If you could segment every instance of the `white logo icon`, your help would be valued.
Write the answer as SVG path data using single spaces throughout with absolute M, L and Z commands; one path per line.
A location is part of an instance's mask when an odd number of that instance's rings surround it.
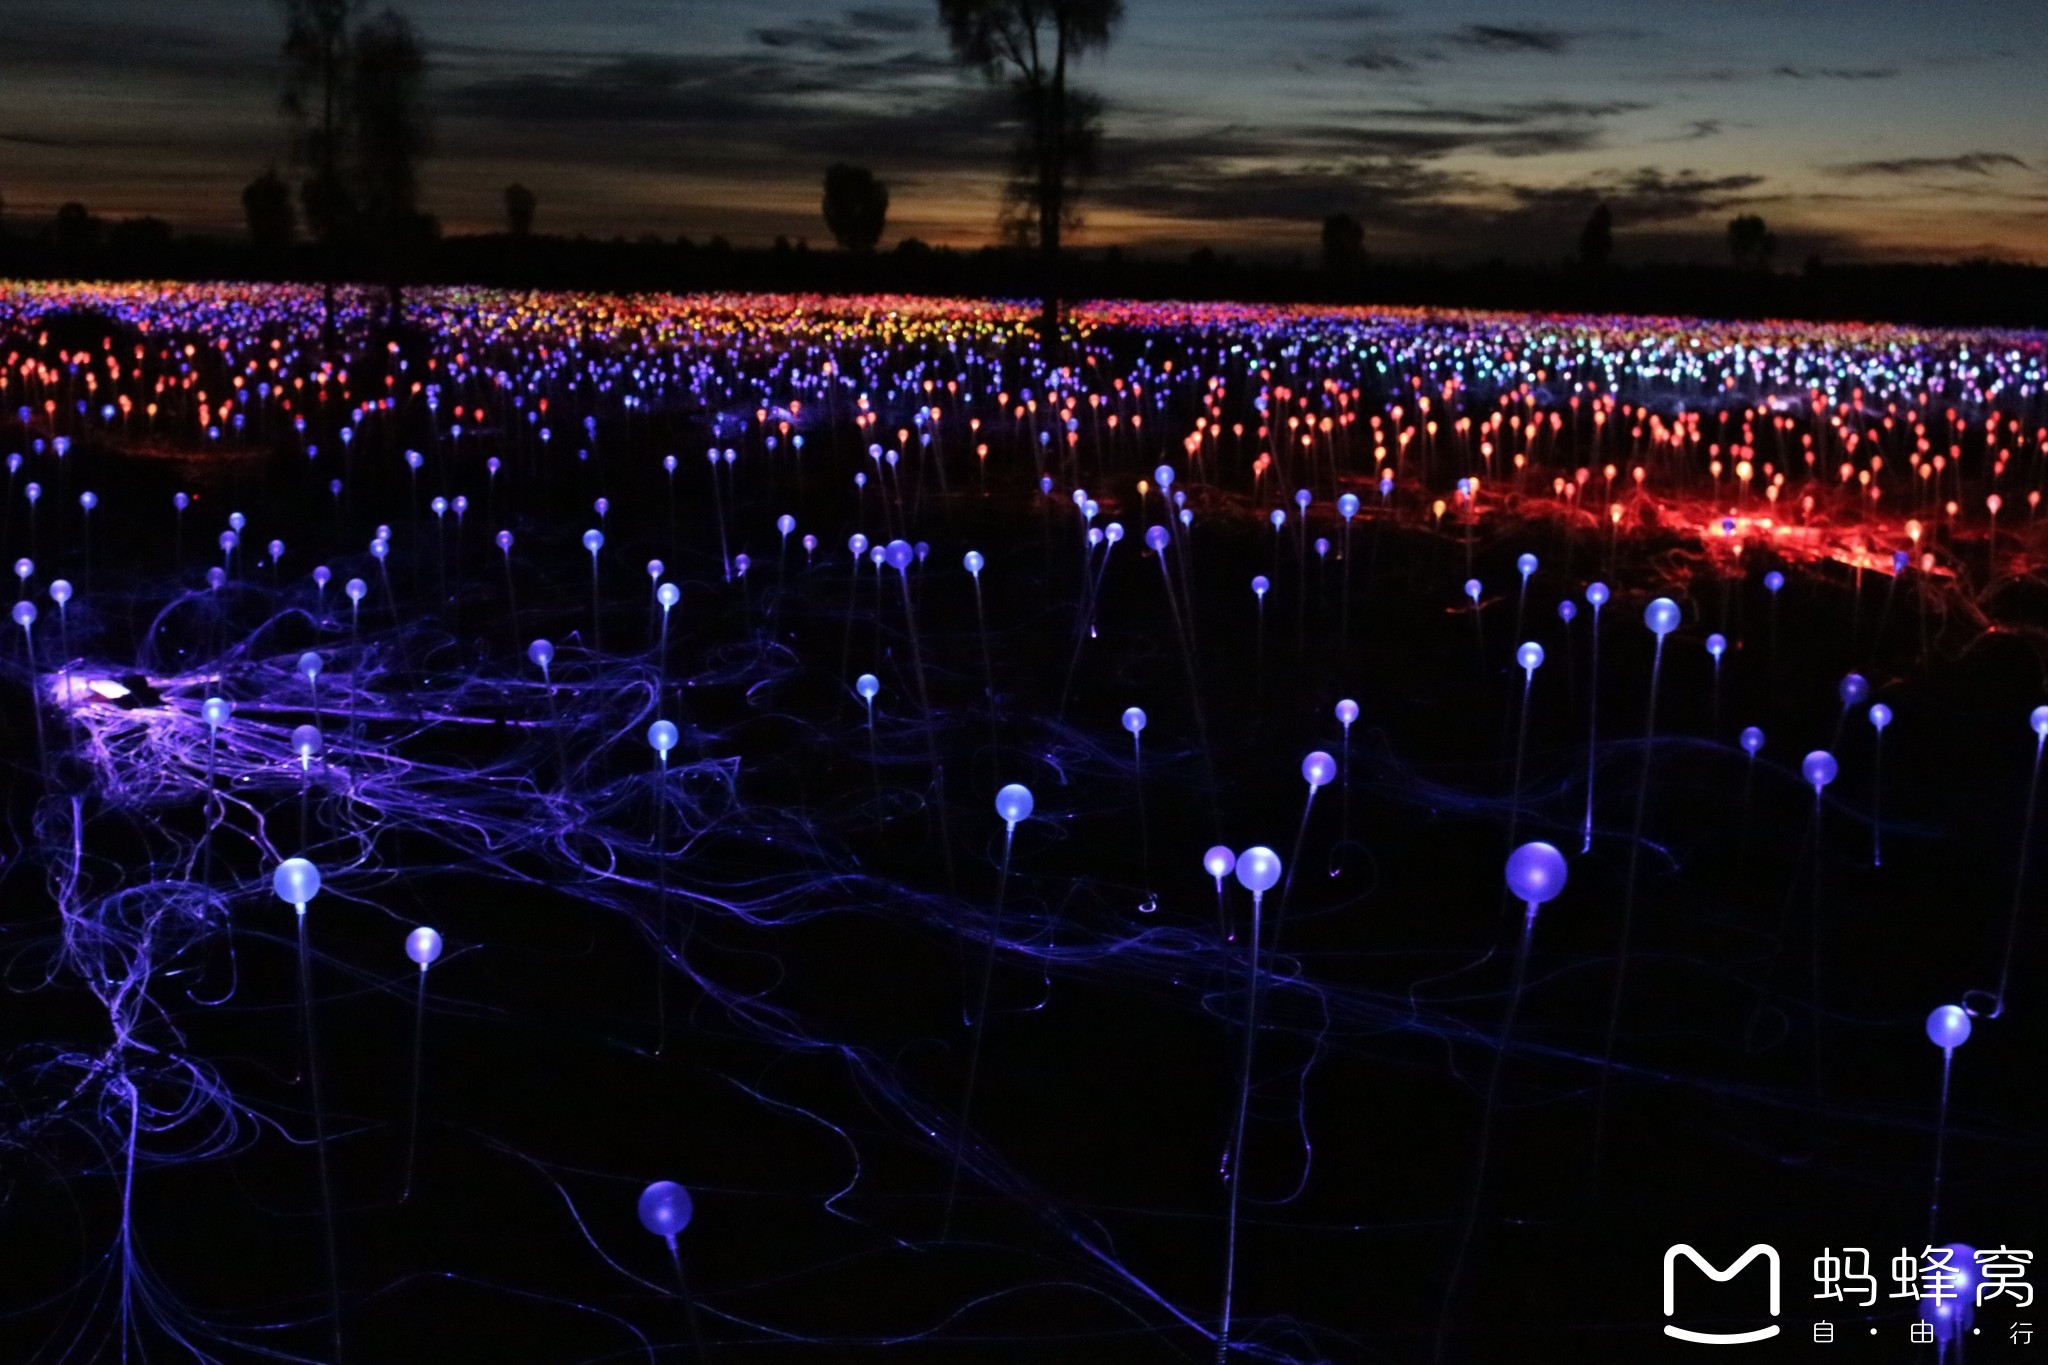
M 1667 1248 L 1663 1258 L 1663 1311 L 1668 1318 L 1676 1313 L 1674 1268 L 1680 1256 L 1687 1258 L 1713 1282 L 1727 1282 L 1760 1257 L 1766 1261 L 1769 1272 L 1769 1314 L 1778 1317 L 1781 1308 L 1780 1259 L 1775 1247 L 1765 1244 L 1754 1244 L 1725 1270 L 1715 1268 L 1688 1244 L 1677 1244 Z M 1668 1337 L 1699 1344 L 1726 1345 L 1758 1342 L 1778 1335 L 1781 1327 L 1774 1325 L 1745 1332 L 1729 1333 L 1703 1333 L 1665 1324 L 1663 1331 Z

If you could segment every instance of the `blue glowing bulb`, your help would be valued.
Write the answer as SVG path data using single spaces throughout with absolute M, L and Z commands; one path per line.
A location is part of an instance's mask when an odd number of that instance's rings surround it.
M 307 651 L 301 655 L 297 663 L 297 671 L 306 677 L 310 681 L 316 681 L 321 670 L 323 661 L 318 653 L 313 651 Z
M 1596 580 L 1585 589 L 1585 597 L 1588 603 L 1594 607 L 1596 612 L 1610 600 L 1610 591 L 1607 585 Z
M 664 719 L 652 723 L 647 732 L 648 744 L 664 757 L 676 746 L 679 736 L 677 727 L 671 722 Z
M 319 869 L 311 862 L 299 856 L 282 861 L 273 874 L 273 889 L 278 898 L 302 910 L 321 890 L 322 881 Z
M 229 700 L 213 695 L 203 701 L 200 710 L 203 721 L 212 730 L 216 731 L 225 725 L 232 714 L 233 706 Z
M 1784 575 L 1778 571 L 1774 570 L 1769 572 L 1764 576 L 1763 583 L 1767 590 L 1775 596 L 1783 587 L 1785 583 Z
M 1709 634 L 1706 643 L 1707 652 L 1718 662 L 1722 658 L 1726 650 L 1727 642 L 1724 636 L 1718 633 Z
M 680 602 L 680 590 L 674 583 L 661 583 L 656 590 L 656 599 L 665 613 Z
M 352 602 L 359 603 L 367 595 L 367 586 L 364 580 L 360 578 L 351 578 L 345 586 L 345 592 Z
M 496 534 L 495 543 L 502 551 L 508 553 L 514 542 L 513 534 L 508 530 L 502 530 Z
M 1270 583 L 1267 577 L 1263 575 L 1255 575 L 1251 582 L 1252 590 L 1261 601 L 1270 587 Z
M 886 562 L 900 573 L 905 573 L 915 557 L 915 551 L 909 543 L 900 539 L 889 541 L 885 549 Z
M 1475 578 L 1466 580 L 1463 586 L 1465 594 L 1476 605 L 1480 599 L 1482 588 L 1480 581 Z
M 1269 520 L 1276 533 L 1283 528 L 1287 520 L 1287 515 L 1283 509 L 1274 508 L 1269 515 Z
M 73 586 L 69 581 L 60 578 L 53 581 L 49 588 L 49 597 L 61 607 L 67 604 L 73 595 Z
M 1298 489 L 1294 495 L 1294 501 L 1299 509 L 1305 513 L 1312 500 L 1312 493 L 1306 489 Z
M 785 513 L 778 517 L 776 524 L 779 533 L 785 539 L 796 529 L 796 521 L 793 515 Z
M 1660 597 L 1652 601 L 1646 609 L 1645 620 L 1647 625 L 1660 639 L 1676 628 L 1680 621 L 1681 614 L 1677 604 L 1668 598 Z
M 583 546 L 594 558 L 606 542 L 601 531 L 593 528 L 585 532 L 582 538 Z
M 442 955 L 443 943 L 441 935 L 433 928 L 422 926 L 414 929 L 406 937 L 405 950 L 408 957 L 424 971 Z
M 323 737 L 317 726 L 310 724 L 303 724 L 294 728 L 291 735 L 292 748 L 305 762 L 322 752 L 324 745 Z
M 1532 679 L 1534 671 L 1544 662 L 1545 652 L 1539 643 L 1532 641 L 1523 644 L 1517 649 L 1516 660 L 1525 670 L 1525 678 Z
M 1168 465 L 1162 464 L 1153 471 L 1155 481 L 1162 490 L 1169 490 L 1174 482 L 1175 476 L 1174 470 Z
M 26 630 L 32 626 L 38 615 L 38 610 L 33 602 L 23 599 L 17 601 L 12 610 L 12 616 L 15 622 Z
M 1252 846 L 1239 855 L 1234 868 L 1238 883 L 1257 897 L 1279 882 L 1282 871 L 1281 859 L 1271 848 L 1264 846 Z
M 864 673 L 856 679 L 855 689 L 864 700 L 871 702 L 878 695 L 880 686 L 879 681 L 874 674 Z
M 649 1185 L 640 1196 L 638 1203 L 638 1217 L 648 1231 L 673 1243 L 675 1237 L 687 1228 L 693 1216 L 693 1202 L 688 1192 L 679 1184 L 669 1181 L 660 1181 Z
M 1510 854 L 1505 867 L 1506 882 L 1511 892 L 1528 905 L 1541 905 L 1555 898 L 1564 888 L 1568 879 L 1568 870 L 1565 858 L 1557 848 L 1547 842 L 1534 841 L 1521 845 Z
M 743 578 L 751 567 L 751 558 L 743 552 L 734 556 L 733 562 L 736 573 Z
M 1014 783 L 1003 786 L 996 795 L 995 805 L 997 812 L 1012 830 L 1017 823 L 1029 818 L 1035 806 L 1033 795 L 1027 787 Z
M 1537 557 L 1532 553 L 1525 553 L 1517 558 L 1517 568 L 1525 584 L 1537 569 L 1539 562 Z
M 332 576 L 331 570 L 328 566 L 320 565 L 315 568 L 311 575 L 318 589 L 322 591 L 331 580 Z
M 1568 625 L 1575 619 L 1577 612 L 1577 606 L 1571 599 L 1567 598 L 1560 601 L 1557 609 L 1559 617 Z
M 1147 715 L 1143 709 L 1134 706 L 1127 709 L 1122 713 L 1121 722 L 1124 728 L 1135 736 L 1145 728 L 1147 723 Z
M 1203 869 L 1217 882 L 1220 893 L 1222 879 L 1232 873 L 1235 868 L 1237 860 L 1234 852 L 1226 846 L 1219 845 L 1209 848 L 1203 855 Z
M 551 642 L 543 638 L 534 640 L 529 646 L 527 653 L 529 660 L 545 673 L 556 654 Z
M 1926 1017 L 1925 1032 L 1929 1040 L 1946 1051 L 1952 1050 L 1967 1041 L 1973 1029 L 1970 1014 L 1960 1006 L 1950 1004 L 1937 1007 Z
M 2030 714 L 2029 721 L 2030 727 L 2040 740 L 2048 741 L 2048 705 L 2037 706 Z
M 1845 709 L 1860 703 L 1868 696 L 1869 688 L 1868 681 L 1860 673 L 1851 672 L 1843 677 L 1838 687 L 1838 695 L 1842 705 Z
M 1759 727 L 1749 726 L 1742 731 L 1739 742 L 1744 751 L 1753 759 L 1765 744 L 1765 734 Z
M 1346 730 L 1359 718 L 1360 708 L 1354 700 L 1342 699 L 1335 706 L 1335 716 Z
M 1829 752 L 1817 750 L 1806 755 L 1801 766 L 1802 777 L 1818 792 L 1833 782 L 1838 774 L 1838 762 Z
M 977 551 L 968 551 L 963 558 L 963 566 L 969 573 L 977 578 L 979 574 L 985 566 L 985 560 L 983 555 Z
M 1163 553 L 1170 540 L 1170 534 L 1164 525 L 1154 525 L 1147 530 L 1145 537 L 1145 544 L 1156 553 Z
M 1881 732 L 1891 723 L 1893 713 L 1887 704 L 1881 703 L 1876 703 L 1869 708 L 1868 719 L 1875 729 Z
M 1355 494 L 1345 493 L 1338 498 L 1337 507 L 1342 517 L 1347 521 L 1353 518 L 1360 510 L 1360 500 Z
M 1301 774 L 1312 790 L 1318 789 L 1335 779 L 1337 767 L 1335 759 L 1326 752 L 1318 750 L 1307 754 L 1301 763 Z

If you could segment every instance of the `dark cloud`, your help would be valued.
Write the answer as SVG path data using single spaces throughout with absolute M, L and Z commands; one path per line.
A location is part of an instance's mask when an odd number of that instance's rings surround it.
M 1456 31 L 1451 40 L 1463 46 L 1493 51 L 1554 54 L 1566 51 L 1575 41 L 1574 35 L 1552 28 L 1487 24 L 1470 24 Z
M 1870 81 L 1892 79 L 1901 74 L 1899 67 L 1842 68 L 1838 67 L 1800 67 L 1789 65 L 1780 65 L 1772 68 L 1772 74 L 1778 77 L 1797 80 L 1809 80 Z
M 1870 160 L 1841 164 L 1830 168 L 1835 174 L 1853 176 L 1877 175 L 1886 176 L 1912 176 L 1936 173 L 1958 172 L 1979 176 L 1988 176 L 2006 169 L 2030 169 L 2027 162 L 2009 153 L 1977 151 L 1946 157 L 1913 157 Z
M 1479 128 L 1490 127 L 1520 127 L 1547 121 L 1603 118 L 1652 108 L 1649 104 L 1626 101 L 1588 102 L 1565 100 L 1548 100 L 1466 108 L 1430 106 L 1411 108 L 1379 108 L 1368 111 L 1368 117 Z
M 823 28 L 807 29 L 764 28 L 754 30 L 751 35 L 754 41 L 766 47 L 836 54 L 853 54 L 873 51 L 881 46 L 880 40 L 864 33 Z
M 857 8 L 846 11 L 845 22 L 847 27 L 868 32 L 897 35 L 906 35 L 920 32 L 928 26 L 926 12 L 900 9 Z
M 1707 177 L 1688 171 L 1673 173 L 1646 167 L 1623 175 L 1594 177 L 1567 187 L 1517 187 L 1512 193 L 1521 210 L 1540 216 L 1564 216 L 1590 209 L 1595 202 L 1606 202 L 1618 225 L 1672 223 L 1724 212 L 1748 201 L 1751 192 L 1764 182 L 1761 176 L 1746 174 Z
M 1357 52 L 1343 59 L 1343 64 L 1348 67 L 1372 72 L 1393 73 L 1405 73 L 1415 69 L 1415 61 L 1384 48 L 1374 48 Z

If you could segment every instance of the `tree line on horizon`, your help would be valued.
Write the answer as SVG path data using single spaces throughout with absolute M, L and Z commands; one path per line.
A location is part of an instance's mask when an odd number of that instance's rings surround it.
M 423 97 L 427 47 L 406 15 L 391 7 L 365 17 L 363 0 L 274 0 L 284 22 L 281 99 L 296 184 L 272 164 L 244 187 L 241 204 L 255 274 L 303 273 L 309 264 L 323 286 L 325 329 L 332 345 L 337 284 L 344 277 L 369 277 L 385 289 L 387 327 L 401 321 L 403 284 L 427 274 L 430 257 L 447 255 L 436 219 L 419 208 L 419 167 L 434 145 Z M 1109 47 L 1124 17 L 1123 0 L 934 0 L 955 61 L 1008 88 L 1020 129 L 999 215 L 1001 251 L 1014 261 L 1036 262 L 1021 280 L 1042 300 L 1042 328 L 1053 335 L 1073 285 L 1066 240 L 1080 222 L 1079 209 L 1102 142 L 1104 101 L 1073 78 L 1082 60 Z M 174 234 L 166 221 L 149 215 L 106 223 L 78 202 L 66 202 L 44 229 L 57 266 L 87 267 L 102 255 L 133 262 L 170 261 Z M 837 162 L 824 172 L 819 214 L 839 249 L 852 257 L 872 257 L 886 233 L 890 189 L 867 167 Z M 1337 211 L 1321 222 L 1318 284 L 1341 294 L 1367 279 L 1366 227 L 1353 214 Z M 1618 284 L 1612 210 L 1602 201 L 1594 206 L 1566 263 L 1584 289 Z M 1744 212 L 1725 227 L 1730 264 L 1741 273 L 1770 274 L 1776 240 L 1761 216 Z M 540 199 L 521 182 L 503 189 L 504 235 L 514 245 L 533 243 Z M 1204 248 L 1188 257 L 1189 270 L 1214 270 L 1224 258 Z M 487 263 L 516 272 L 522 256 Z M 898 245 L 913 256 L 926 249 L 913 238 Z M 731 250 L 721 237 L 711 239 L 710 251 Z M 1374 266 L 1372 278 L 1386 280 L 1390 267 Z

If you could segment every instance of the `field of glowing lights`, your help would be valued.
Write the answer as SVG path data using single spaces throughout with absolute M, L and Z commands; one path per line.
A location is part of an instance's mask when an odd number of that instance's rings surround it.
M 2048 720 L 2048 335 L 1679 319 L 1091 302 L 1042 345 L 1034 305 L 921 299 L 415 293 L 402 330 L 348 289 L 330 343 L 318 288 L 0 284 L 0 556 L 19 580 L 0 684 L 0 950 L 7 1024 L 0 1083 L 0 1358 L 11 1361 L 1651 1361 L 1697 1354 L 1668 1335 L 1659 1261 L 1679 1242 L 1724 1265 L 1757 1242 L 1783 1253 L 1786 1305 L 1759 1359 L 1810 1353 L 1826 1318 L 1841 1360 L 2020 1358 L 2045 1199 L 2042 869 L 2027 866 Z M 1752 1296 L 1696 1280 L 1682 1326 L 1733 1333 L 1764 1321 Z M 1875 1289 L 1816 1297 L 1845 1248 L 1867 1251 Z

